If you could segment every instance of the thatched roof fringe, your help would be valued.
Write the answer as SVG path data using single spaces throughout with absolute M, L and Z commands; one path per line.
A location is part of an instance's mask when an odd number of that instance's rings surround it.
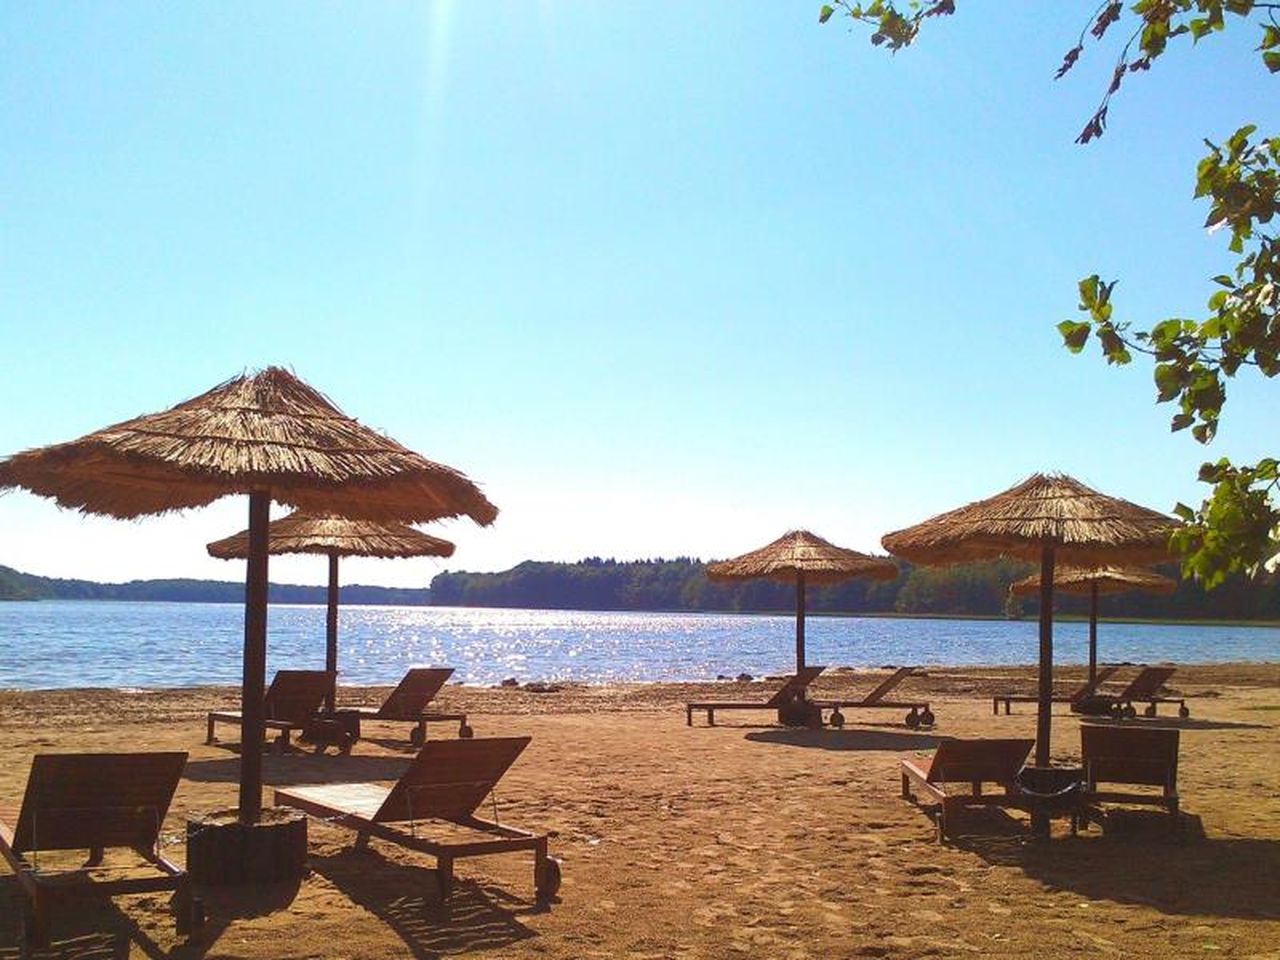
M 492 523 L 498 512 L 476 485 L 456 469 L 429 460 L 340 412 L 324 395 L 281 368 L 269 368 L 254 376 L 237 377 L 163 412 L 118 423 L 71 442 L 29 450 L 0 461 L 0 488 L 20 485 L 70 508 L 128 518 L 204 505 L 224 495 L 267 489 L 275 501 L 316 512 L 339 510 L 346 516 L 406 522 L 424 522 L 464 514 L 481 524 Z
M 455 552 L 454 543 L 421 532 L 407 525 L 348 519 L 333 515 L 312 515 L 296 512 L 271 523 L 268 527 L 268 549 L 271 554 L 301 553 L 388 558 L 427 556 L 449 557 Z M 247 558 L 249 550 L 249 531 L 245 531 L 206 545 L 210 555 L 222 559 Z
M 1122 499 L 1106 496 L 1065 475 L 1037 474 L 997 495 L 939 515 L 914 526 L 885 535 L 881 542 L 888 551 L 915 563 L 931 565 L 979 560 L 1000 556 L 1037 561 L 1045 544 L 1054 546 L 1058 562 L 1082 567 L 1152 563 L 1170 560 L 1168 542 L 1176 523 L 1170 517 Z
M 710 580 L 738 580 L 764 577 L 791 582 L 795 581 L 797 573 L 803 572 L 808 583 L 816 584 L 833 583 L 861 576 L 884 580 L 894 579 L 898 573 L 897 565 L 889 558 L 869 556 L 850 549 L 839 547 L 807 531 L 796 530 L 763 547 L 734 559 L 708 564 L 707 575 Z

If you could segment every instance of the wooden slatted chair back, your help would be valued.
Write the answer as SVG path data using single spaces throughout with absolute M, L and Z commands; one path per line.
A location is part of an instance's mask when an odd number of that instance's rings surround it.
M 1119 667 L 1115 665 L 1104 665 L 1096 670 L 1094 679 L 1091 683 L 1087 678 L 1071 695 L 1070 700 L 1074 703 L 1083 700 L 1096 694 L 1098 687 L 1118 671 Z
M 153 850 L 188 755 L 184 752 L 147 753 L 38 754 L 33 759 L 14 835 L 13 849 L 17 852 L 122 847 Z
M 807 666 L 788 679 L 783 685 L 763 706 L 768 707 L 775 707 L 784 705 L 795 699 L 799 695 L 825 670 L 825 666 Z
M 427 741 L 406 772 L 393 787 L 374 817 L 375 821 L 390 822 L 426 819 L 459 820 L 471 816 L 532 739 L 525 737 L 485 738 Z
M 985 782 L 1008 783 L 1014 780 L 1035 743 L 1034 739 L 1020 738 L 994 738 L 990 739 L 953 739 L 941 741 L 934 754 L 926 778 L 933 783 L 959 782 Z
M 899 668 L 865 696 L 862 703 L 867 704 L 873 704 L 881 700 L 904 680 L 914 672 L 915 668 L 911 666 Z
M 1087 784 L 1091 790 L 1099 782 L 1149 785 L 1172 789 L 1176 788 L 1179 739 L 1178 728 L 1093 724 L 1081 724 L 1081 753 Z
M 388 696 L 378 710 L 380 716 L 392 718 L 416 718 L 435 697 L 454 671 L 453 668 L 411 668 L 406 673 L 397 686 Z
M 1140 672 L 1129 684 L 1124 691 L 1116 697 L 1120 700 L 1141 700 L 1158 695 L 1160 690 L 1172 675 L 1176 672 L 1176 668 L 1168 667 L 1144 667 Z
M 279 670 L 275 675 L 267 691 L 265 699 L 265 715 L 267 719 L 285 721 L 297 726 L 306 726 L 322 706 L 325 697 L 337 678 L 334 672 L 319 670 Z

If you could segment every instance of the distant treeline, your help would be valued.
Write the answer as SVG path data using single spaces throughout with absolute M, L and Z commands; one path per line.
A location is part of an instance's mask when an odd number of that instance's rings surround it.
M 730 584 L 709 582 L 702 561 L 683 557 L 670 560 L 619 561 L 592 557 L 577 563 L 526 562 L 502 573 L 440 573 L 431 582 L 432 605 L 549 608 L 553 609 L 765 612 L 794 610 L 795 585 L 762 579 Z M 1016 617 L 1038 613 L 1038 601 L 1009 597 L 1009 584 L 1035 571 L 1031 565 L 1009 560 L 932 568 L 903 565 L 894 581 L 857 580 L 808 590 L 807 608 L 813 612 Z M 1182 581 L 1173 595 L 1160 596 L 1134 592 L 1100 597 L 1099 610 L 1106 617 L 1245 620 L 1280 620 L 1280 585 L 1235 579 L 1209 593 L 1192 582 Z M 1088 598 L 1058 595 L 1055 608 L 1066 613 L 1087 614 Z M 1175 568 L 1163 572 L 1176 577 Z
M 148 580 L 116 584 L 80 580 L 48 578 L 23 573 L 0 565 L 0 600 L 64 599 L 240 603 L 244 602 L 244 582 L 185 579 Z M 346 603 L 396 605 L 426 605 L 429 601 L 429 590 L 356 585 L 348 585 L 340 587 L 340 599 Z M 326 602 L 326 587 L 272 583 L 269 588 L 269 601 L 277 603 L 313 604 Z
M 503 573 L 440 573 L 426 590 L 353 585 L 340 588 L 344 603 L 602 610 L 755 612 L 791 611 L 795 603 L 795 585 L 762 579 L 730 584 L 709 582 L 702 561 L 685 557 L 668 560 L 617 561 L 592 557 L 577 563 L 525 562 Z M 857 580 L 808 590 L 807 607 L 812 612 L 957 616 L 1034 616 L 1038 610 L 1037 600 L 1010 598 L 1009 584 L 1033 571 L 1031 565 L 1008 561 L 933 568 L 902 566 L 896 580 L 879 582 Z M 1280 583 L 1235 579 L 1208 594 L 1191 581 L 1182 581 L 1173 595 L 1161 596 L 1134 592 L 1100 597 L 1102 616 L 1166 619 L 1280 620 Z M 244 583 L 183 579 L 138 581 L 116 584 L 38 577 L 0 566 L 0 600 L 78 599 L 241 603 L 244 598 Z M 325 603 L 326 590 L 318 586 L 271 584 L 269 596 L 276 603 Z M 1065 613 L 1087 614 L 1087 598 L 1059 594 L 1055 607 Z

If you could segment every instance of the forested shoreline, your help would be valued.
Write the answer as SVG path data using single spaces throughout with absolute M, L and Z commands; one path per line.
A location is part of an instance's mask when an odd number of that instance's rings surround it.
M 727 584 L 710 582 L 700 559 L 684 558 L 625 561 L 592 557 L 576 563 L 528 561 L 498 573 L 443 572 L 424 589 L 348 585 L 340 588 L 343 604 L 418 605 L 636 611 L 740 612 L 780 612 L 795 609 L 795 590 L 792 584 L 763 580 Z M 814 613 L 1004 617 L 1034 616 L 1037 600 L 1010 598 L 1009 584 L 1033 571 L 1031 566 L 1011 560 L 936 568 L 901 565 L 897 579 L 879 582 L 859 580 L 808 590 L 807 608 Z M 1099 609 L 1104 617 L 1191 620 L 1280 620 L 1280 583 L 1235 578 L 1209 593 L 1191 581 L 1181 581 L 1173 595 L 1159 596 L 1134 592 L 1101 597 Z M 117 584 L 41 577 L 0 566 L 0 600 L 64 599 L 242 603 L 243 582 L 184 579 L 150 580 Z M 323 586 L 271 584 L 270 600 L 277 603 L 324 603 L 327 594 Z M 1087 598 L 1059 594 L 1055 607 L 1066 614 L 1087 614 Z

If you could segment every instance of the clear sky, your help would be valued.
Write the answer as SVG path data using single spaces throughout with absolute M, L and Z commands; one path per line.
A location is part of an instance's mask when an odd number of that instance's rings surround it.
M 1093 271 L 1117 279 L 1120 310 L 1140 323 L 1202 311 L 1210 277 L 1231 265 L 1225 237 L 1200 230 L 1207 209 L 1191 197 L 1203 137 L 1224 138 L 1245 120 L 1277 129 L 1275 89 L 1244 30 L 1169 54 L 1150 74 L 1132 77 L 1114 103 L 1107 136 L 1087 148 L 1072 143 L 1105 87 L 1115 49 L 1091 49 L 1063 82 L 1051 78 L 1093 6 L 1074 3 L 995 4 L 967 3 L 895 59 L 869 46 L 865 30 L 816 23 L 817 0 L 739 4 L 595 2 L 437 3 L 0 4 L 0 455 L 62 440 L 177 403 L 247 369 L 286 364 L 360 420 L 476 479 L 503 512 L 490 529 L 456 521 L 427 528 L 458 543 L 454 559 L 348 562 L 344 581 L 421 586 L 441 569 L 499 570 L 525 559 L 735 555 L 802 525 L 844 546 L 879 551 L 879 535 L 1006 488 L 1036 470 L 1063 470 L 1100 489 L 1162 510 L 1203 497 L 1195 467 L 1210 455 L 1250 459 L 1275 450 L 1274 395 L 1248 377 L 1233 387 L 1220 437 L 1208 450 L 1166 428 L 1173 409 L 1155 405 L 1148 363 L 1119 370 L 1063 350 L 1054 324 L 1075 315 L 1075 281 Z M 115 580 L 172 576 L 239 578 L 241 565 L 208 559 L 202 545 L 246 526 L 245 499 L 138 523 L 83 517 L 19 491 L 0 497 L 0 563 L 43 575 Z M 272 559 L 273 580 L 323 582 L 319 558 Z

